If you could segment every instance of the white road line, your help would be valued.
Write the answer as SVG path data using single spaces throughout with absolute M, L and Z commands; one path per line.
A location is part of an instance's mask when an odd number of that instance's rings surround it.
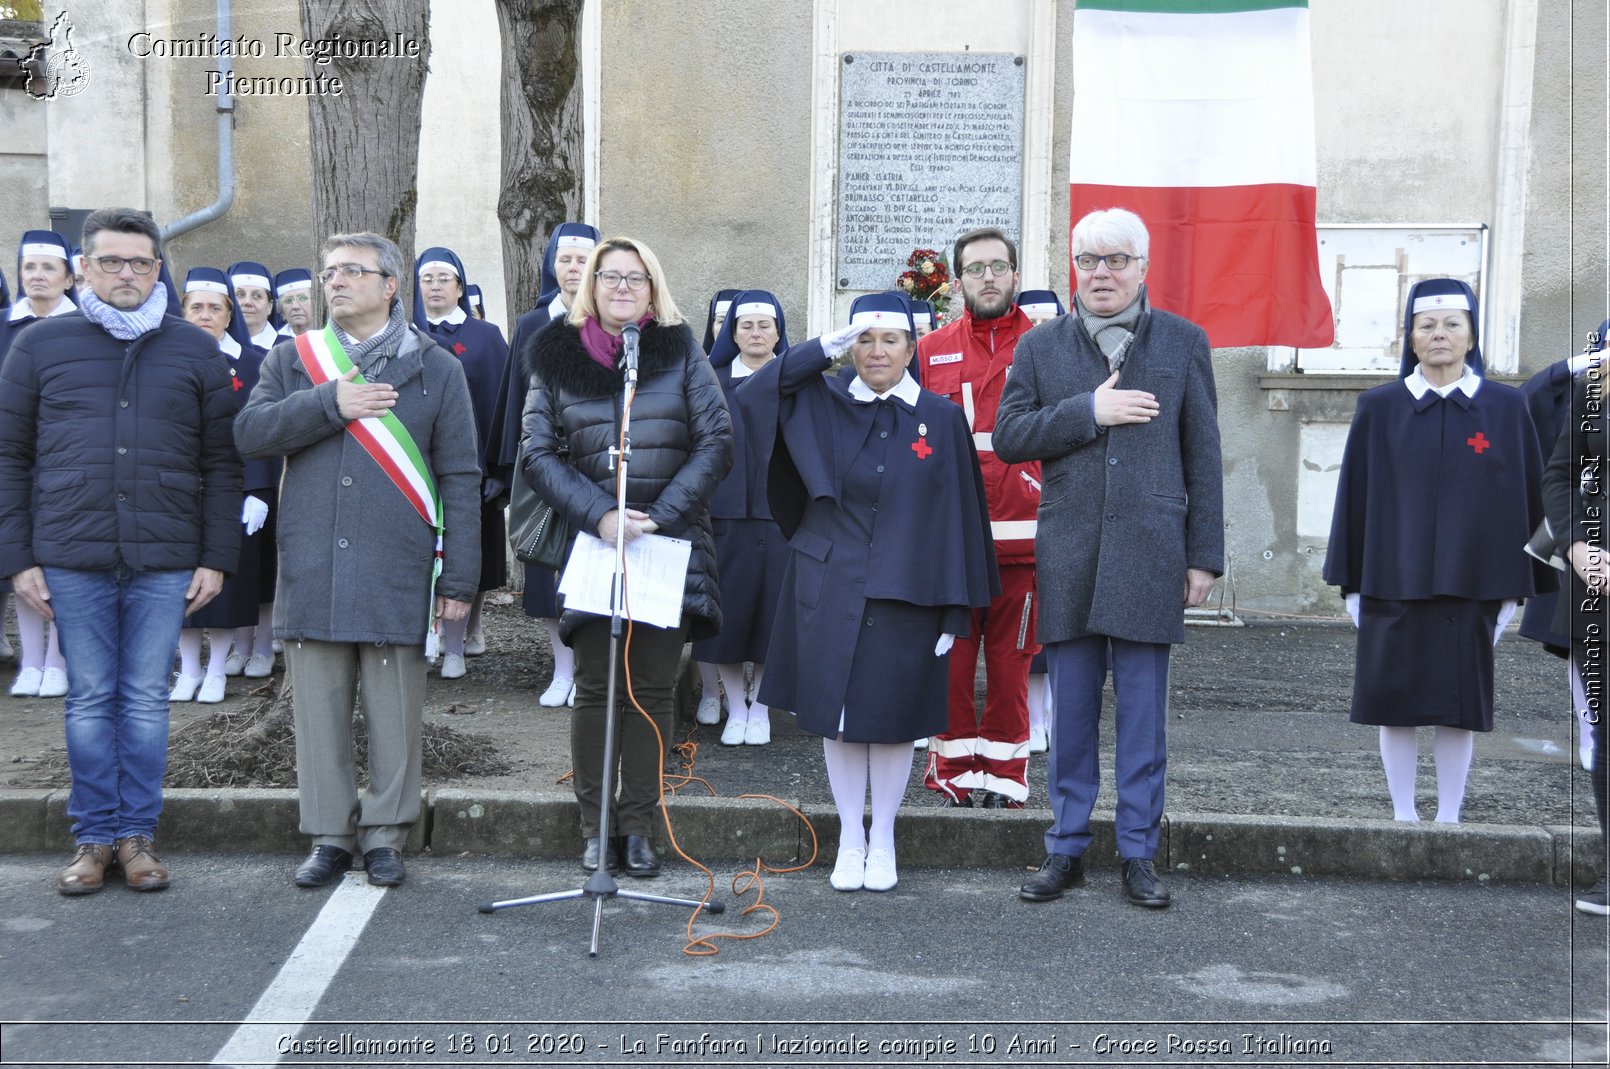
M 210 1063 L 216 1066 L 277 1064 L 281 1057 L 276 1049 L 280 1036 L 295 1035 L 311 1016 L 383 898 L 385 889 L 369 885 L 362 873 L 352 873 L 344 878 L 248 1015 Z

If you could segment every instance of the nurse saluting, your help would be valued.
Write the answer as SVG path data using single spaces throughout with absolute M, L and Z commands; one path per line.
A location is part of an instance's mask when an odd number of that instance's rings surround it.
M 894 819 L 910 775 L 914 740 L 942 731 L 947 721 L 948 650 L 954 637 L 968 632 L 972 608 L 986 606 L 999 588 L 979 464 L 962 409 L 920 388 L 906 371 L 916 345 L 911 313 L 899 294 L 873 294 L 854 301 L 849 327 L 793 347 L 753 375 L 745 390 L 775 389 L 781 399 L 767 485 L 772 514 L 791 543 L 760 696 L 763 704 L 793 710 L 802 729 L 824 738 L 824 759 L 842 828 L 832 884 L 836 889 L 886 891 L 895 886 Z M 822 377 L 834 358 L 848 350 L 856 377 Z M 870 838 L 863 828 L 863 813 L 870 782 L 872 816 Z M 912 553 L 913 535 L 920 530 L 924 552 Z

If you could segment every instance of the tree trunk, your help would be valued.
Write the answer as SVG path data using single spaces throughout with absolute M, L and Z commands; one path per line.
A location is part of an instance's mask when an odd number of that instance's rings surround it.
M 582 221 L 584 143 L 581 110 L 580 21 L 584 0 L 496 0 L 503 49 L 502 130 L 502 190 L 499 205 L 508 307 L 511 319 L 534 306 L 538 292 L 542 260 L 548 233 L 561 221 Z
M 309 95 L 312 178 L 312 218 L 316 245 L 310 263 L 323 265 L 317 249 L 330 234 L 368 230 L 387 236 L 401 247 L 406 265 L 412 265 L 417 198 L 418 152 L 422 97 L 429 59 L 428 5 L 418 0 L 301 0 L 301 31 L 309 42 L 418 42 L 419 55 L 381 58 L 336 58 L 322 67 L 308 59 L 307 72 L 341 79 L 341 95 Z M 406 305 L 410 288 L 404 284 L 400 290 Z

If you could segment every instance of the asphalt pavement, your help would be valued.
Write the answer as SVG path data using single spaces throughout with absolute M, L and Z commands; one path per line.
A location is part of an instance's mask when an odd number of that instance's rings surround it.
M 0 1038 L 0 1065 L 423 1065 L 634 1066 L 1177 1065 L 1522 1066 L 1606 1064 L 1606 920 L 1576 913 L 1566 888 L 1523 882 L 1378 881 L 1285 875 L 1171 876 L 1176 904 L 1166 911 L 1139 910 L 1120 899 L 1116 872 L 1102 869 L 1060 901 L 1030 905 L 1015 897 L 1020 868 L 906 866 L 889 894 L 833 892 L 822 869 L 764 876 L 763 902 L 777 911 L 776 929 L 753 940 L 715 938 L 716 955 L 688 955 L 690 909 L 605 897 L 596 959 L 588 954 L 597 901 L 592 897 L 483 913 L 484 902 L 581 887 L 573 862 L 435 856 L 412 858 L 406 886 L 379 892 L 354 873 L 336 888 L 297 891 L 282 856 L 175 854 L 175 884 L 165 892 L 137 895 L 114 882 L 98 896 L 60 898 L 41 880 L 57 856 L 0 855 L 0 1000 L 7 1023 Z M 726 913 L 695 920 L 694 936 L 759 933 L 773 918 L 727 886 L 741 862 L 715 865 Z M 707 884 L 685 865 L 624 889 L 699 898 Z

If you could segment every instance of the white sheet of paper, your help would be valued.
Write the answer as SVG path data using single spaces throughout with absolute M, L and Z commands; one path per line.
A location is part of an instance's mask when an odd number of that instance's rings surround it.
M 673 629 L 680 624 L 685 580 L 691 553 L 691 541 L 648 533 L 637 538 L 625 546 L 626 592 L 624 616 L 636 622 Z M 568 609 L 608 616 L 612 613 L 611 591 L 614 572 L 615 546 L 583 531 L 578 534 L 558 587 Z

